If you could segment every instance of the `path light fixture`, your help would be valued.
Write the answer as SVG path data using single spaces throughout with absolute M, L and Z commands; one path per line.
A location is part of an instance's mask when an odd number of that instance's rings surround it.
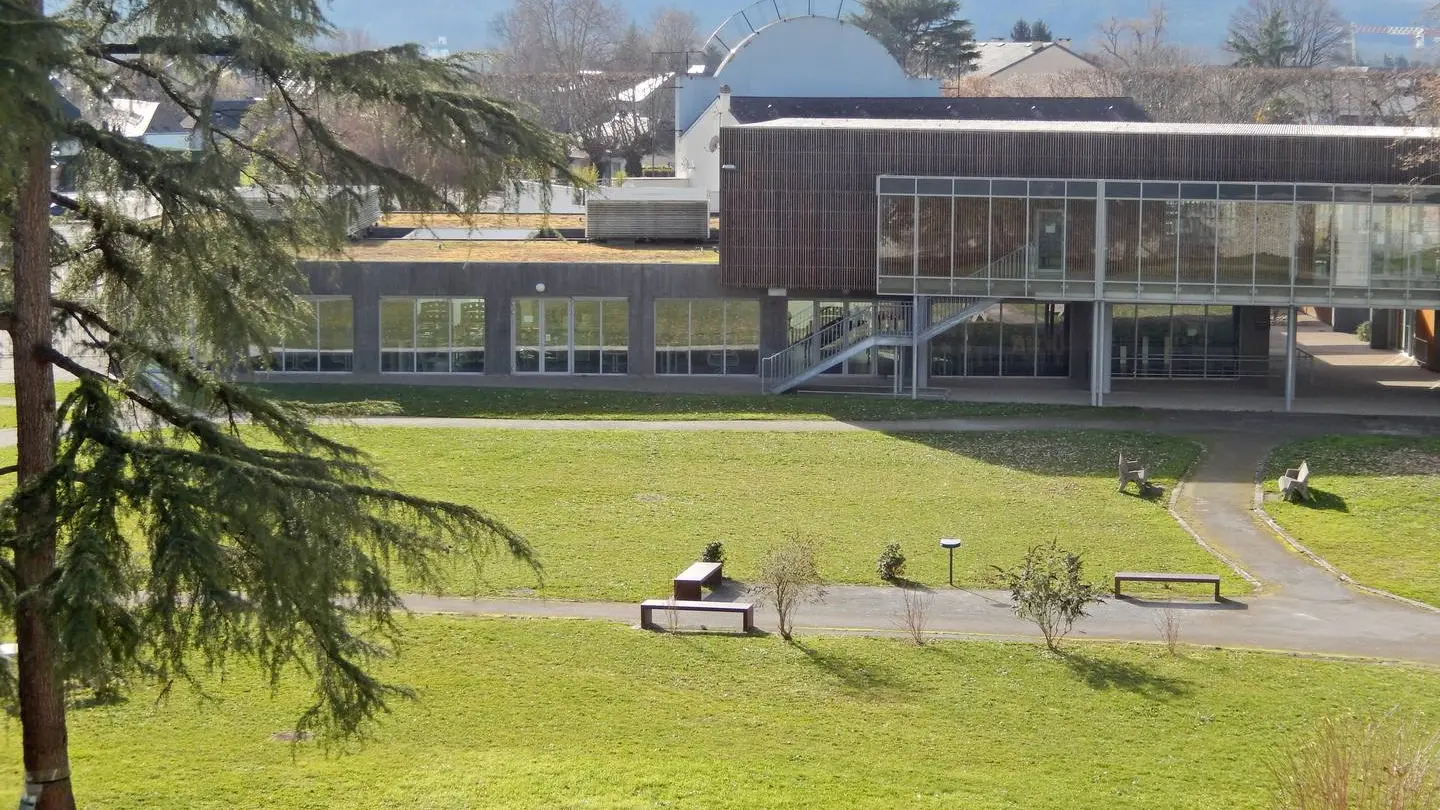
M 945 538 L 940 540 L 940 546 L 949 551 L 949 575 L 948 579 L 950 587 L 954 587 L 953 575 L 954 571 L 954 550 L 962 545 L 962 541 L 957 538 Z

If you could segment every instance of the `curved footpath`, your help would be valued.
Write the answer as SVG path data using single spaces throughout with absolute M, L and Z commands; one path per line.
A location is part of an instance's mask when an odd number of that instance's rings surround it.
M 1301 437 L 1328 433 L 1408 435 L 1440 435 L 1440 422 L 1399 418 L 1235 413 L 1147 412 L 1139 416 L 1069 415 L 1061 417 L 978 418 L 877 422 L 779 420 L 681 421 L 476 419 L 385 417 L 346 420 L 360 426 L 464 429 L 826 432 L 849 431 L 911 432 L 1086 429 L 1131 430 L 1187 435 L 1206 447 L 1200 463 L 1180 488 L 1175 506 L 1197 534 L 1260 581 L 1263 587 L 1247 597 L 1218 603 L 1108 600 L 1076 625 L 1077 638 L 1159 641 L 1158 621 L 1167 607 L 1179 616 L 1182 643 L 1404 660 L 1440 665 L 1440 613 L 1352 589 L 1281 542 L 1252 512 L 1255 470 L 1275 445 Z M 898 633 L 904 600 L 895 587 L 832 586 L 824 603 L 802 606 L 796 624 L 802 632 Z M 964 637 L 1034 638 L 1034 626 L 1014 618 L 1006 592 L 934 589 L 928 627 L 934 633 Z M 475 599 L 413 595 L 404 600 L 412 611 L 470 615 L 568 617 L 638 622 L 638 607 L 631 603 L 575 602 L 534 599 Z M 761 627 L 774 627 L 774 614 L 761 608 L 756 618 Z M 14 430 L 2 430 L 0 446 L 14 445 Z M 723 600 L 743 596 L 739 589 L 719 594 Z

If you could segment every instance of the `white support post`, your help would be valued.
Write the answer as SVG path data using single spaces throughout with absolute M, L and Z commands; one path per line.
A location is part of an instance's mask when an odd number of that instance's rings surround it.
M 1102 353 L 1101 348 L 1104 331 L 1102 321 L 1104 305 L 1102 301 L 1095 301 L 1092 306 L 1092 317 L 1090 357 L 1090 383 L 1091 407 L 1099 407 L 1103 405 Z
M 1113 370 L 1111 360 L 1111 353 L 1113 345 L 1113 311 L 1110 304 L 1101 301 L 1100 305 L 1103 328 L 1103 336 L 1100 346 L 1103 361 L 1101 365 L 1102 384 L 1101 388 L 1102 394 L 1107 395 L 1112 393 Z
M 1296 326 L 1297 316 L 1297 308 L 1292 305 L 1287 308 L 1286 362 L 1285 375 L 1285 410 L 1288 412 L 1292 410 L 1295 393 L 1296 369 L 1297 330 Z
M 911 382 L 912 400 L 918 400 L 919 380 L 919 348 L 922 325 L 921 308 L 923 302 L 928 309 L 928 298 L 916 294 L 913 299 L 911 318 L 912 332 L 911 355 Z

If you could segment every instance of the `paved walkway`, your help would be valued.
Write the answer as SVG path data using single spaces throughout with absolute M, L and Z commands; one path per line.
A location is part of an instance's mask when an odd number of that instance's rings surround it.
M 739 431 L 829 432 L 844 431 L 918 432 L 1053 429 L 1125 429 L 1189 435 L 1205 443 L 1206 454 L 1178 495 L 1177 508 L 1199 535 L 1264 583 L 1252 596 L 1220 603 L 1109 600 L 1076 626 L 1077 638 L 1158 641 L 1158 621 L 1167 607 L 1179 615 L 1183 642 L 1416 661 L 1440 665 L 1440 614 L 1353 590 L 1287 547 L 1257 522 L 1252 510 L 1255 468 L 1274 445 L 1300 436 L 1328 433 L 1440 434 L 1440 422 L 1397 418 L 1214 413 L 1148 412 L 1141 416 L 982 418 L 851 423 L 827 421 L 625 421 L 372 418 L 349 420 L 353 424 L 378 427 L 533 430 Z M 804 606 L 796 624 L 805 632 L 898 633 L 903 601 L 900 590 L 887 587 L 835 586 L 824 603 Z M 956 636 L 1034 638 L 1034 627 L 1013 617 L 1006 593 L 943 588 L 932 591 L 930 630 Z M 473 615 L 510 615 L 593 618 L 637 623 L 638 606 L 627 603 L 572 602 L 540 599 L 466 599 L 415 595 L 406 598 L 406 605 L 415 611 Z M 757 618 L 761 627 L 774 627 L 774 615 L 762 608 Z M 0 431 L 0 446 L 14 444 L 14 430 Z M 717 599 L 743 598 L 743 589 L 734 586 Z M 734 617 L 715 617 L 717 625 Z

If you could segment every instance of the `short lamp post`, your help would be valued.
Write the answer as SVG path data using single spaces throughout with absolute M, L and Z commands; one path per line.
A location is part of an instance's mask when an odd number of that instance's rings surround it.
M 940 540 L 940 546 L 949 551 L 949 585 L 954 588 L 954 580 L 953 576 L 954 570 L 954 555 L 955 549 L 961 546 L 961 540 L 956 538 L 945 538 Z

